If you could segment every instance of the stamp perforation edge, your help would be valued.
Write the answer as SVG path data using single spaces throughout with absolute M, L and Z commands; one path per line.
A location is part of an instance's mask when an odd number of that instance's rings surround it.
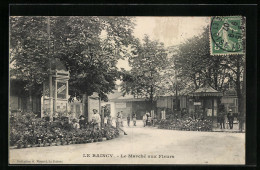
M 225 55 L 223 56 L 234 55 L 239 55 L 244 54 L 245 56 L 246 52 L 246 44 L 245 40 L 247 39 L 245 39 L 246 33 L 246 17 L 245 17 L 241 15 L 231 15 L 227 16 L 218 16 L 221 17 L 242 17 L 240 18 L 241 22 L 241 25 L 244 26 L 245 30 L 243 31 L 242 40 L 243 50 L 239 52 L 234 52 L 220 53 L 216 53 L 218 54 L 213 53 L 212 40 L 213 42 L 211 34 L 211 28 L 212 18 L 215 17 L 219 17 L 217 16 L 209 16 L 210 18 L 209 31 L 209 35 L 210 51 L 210 55 L 213 56 L 221 56 Z

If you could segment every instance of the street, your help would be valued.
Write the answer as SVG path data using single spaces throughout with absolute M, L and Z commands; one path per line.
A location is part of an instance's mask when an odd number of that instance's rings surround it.
M 10 149 L 9 157 L 13 157 L 10 163 L 19 164 L 67 164 L 71 163 L 76 164 L 245 164 L 245 133 L 206 132 L 180 131 L 158 129 L 155 127 L 142 127 L 142 122 L 138 120 L 136 128 L 131 125 L 128 128 L 125 121 L 124 123 L 124 129 L 128 135 L 124 135 L 121 133 L 120 137 L 115 139 L 101 142 L 60 146 L 43 147 L 20 149 Z

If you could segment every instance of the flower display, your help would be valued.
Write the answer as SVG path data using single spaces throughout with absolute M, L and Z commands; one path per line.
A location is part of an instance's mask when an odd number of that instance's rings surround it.
M 177 119 L 179 118 L 174 119 L 162 120 L 159 121 L 155 124 L 159 127 L 157 128 L 164 129 L 178 130 L 193 131 L 212 131 L 212 121 L 209 119 L 194 119 L 190 117 L 185 117 L 187 118 L 183 118 Z
M 91 126 L 87 126 L 83 129 L 78 129 L 74 128 L 72 124 L 66 121 L 59 119 L 54 120 L 56 121 L 51 122 L 44 118 L 38 118 L 32 113 L 22 113 L 18 115 L 12 115 L 10 118 L 10 146 L 16 146 L 16 148 L 39 147 L 64 145 L 86 143 L 95 142 L 104 140 L 104 138 L 108 140 L 119 136 L 119 131 L 115 127 L 111 126 L 107 126 L 98 130 L 94 130 Z

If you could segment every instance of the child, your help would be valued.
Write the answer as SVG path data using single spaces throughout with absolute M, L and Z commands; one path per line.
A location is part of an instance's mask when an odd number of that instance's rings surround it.
M 73 126 L 75 129 L 79 129 L 80 127 L 80 126 L 76 119 L 73 119 Z
M 79 122 L 80 129 L 84 129 L 86 126 L 86 121 L 84 116 L 82 115 L 78 118 L 80 119 Z
M 128 114 L 127 119 L 127 123 L 129 127 L 130 124 L 130 114 Z

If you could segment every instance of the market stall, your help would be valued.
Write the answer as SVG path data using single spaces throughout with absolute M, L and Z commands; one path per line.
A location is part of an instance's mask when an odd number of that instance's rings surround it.
M 189 109 L 189 112 L 196 113 L 200 113 L 192 116 L 194 117 L 205 117 L 209 118 L 211 117 L 213 121 L 217 119 L 216 118 L 218 113 L 218 105 L 220 102 L 221 97 L 223 96 L 222 92 L 220 92 L 212 88 L 211 86 L 207 85 L 203 87 L 198 89 L 195 91 L 189 94 L 190 99 L 189 100 L 189 104 L 191 109 Z

